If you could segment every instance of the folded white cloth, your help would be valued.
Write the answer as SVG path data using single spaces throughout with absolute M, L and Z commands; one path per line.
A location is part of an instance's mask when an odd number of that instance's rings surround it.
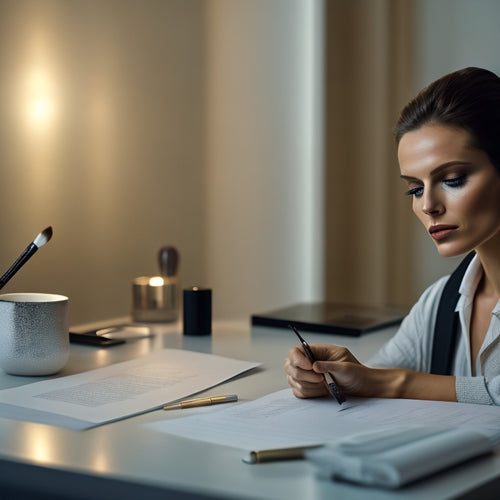
M 456 428 L 452 429 L 413 427 L 382 430 L 355 435 L 336 443 L 307 451 L 305 456 L 316 465 L 319 475 L 334 479 L 340 479 L 368 485 L 389 488 L 396 488 L 474 457 L 491 452 L 494 448 L 494 443 L 486 435 L 467 428 Z

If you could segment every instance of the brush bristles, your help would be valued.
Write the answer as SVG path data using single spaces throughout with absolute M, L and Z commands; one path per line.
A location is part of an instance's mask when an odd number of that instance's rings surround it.
M 53 227 L 49 226 L 40 233 L 38 235 L 35 239 L 33 243 L 39 248 L 44 245 L 51 239 L 53 232 L 52 228 Z

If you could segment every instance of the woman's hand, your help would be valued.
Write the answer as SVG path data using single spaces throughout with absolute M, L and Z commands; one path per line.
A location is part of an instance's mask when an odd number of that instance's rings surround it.
M 323 374 L 330 371 L 333 375 L 342 392 L 355 393 L 359 388 L 358 370 L 362 369 L 369 370 L 361 364 L 346 348 L 323 344 L 314 344 L 310 347 L 316 359 L 322 360 L 311 363 L 301 348 L 297 347 L 290 350 L 284 366 L 291 387 L 295 396 L 301 398 L 321 397 L 329 394 L 324 382 Z M 337 377 L 336 370 L 340 370 L 340 378 Z

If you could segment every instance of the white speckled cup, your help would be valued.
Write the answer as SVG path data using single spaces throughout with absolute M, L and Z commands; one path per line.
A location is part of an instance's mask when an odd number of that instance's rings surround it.
M 65 365 L 69 357 L 69 301 L 67 297 L 61 295 L 41 293 L 12 293 L 0 295 L 0 368 L 11 375 L 36 376 L 51 375 L 61 370 Z

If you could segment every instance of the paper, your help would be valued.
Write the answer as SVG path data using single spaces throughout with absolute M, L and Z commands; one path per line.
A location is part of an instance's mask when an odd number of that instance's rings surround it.
M 214 386 L 230 378 L 256 367 L 259 363 L 247 362 L 219 356 L 176 349 L 165 349 L 144 357 L 71 376 L 56 378 L 0 391 L 0 416 L 9 418 L 33 421 L 77 429 L 84 429 L 144 412 L 161 407 L 165 404 L 191 395 Z
M 373 399 L 351 398 L 340 407 L 333 399 L 297 399 L 288 388 L 268 395 L 251 402 L 240 402 L 230 408 L 221 408 L 205 414 L 200 414 L 146 424 L 150 428 L 158 431 L 243 449 L 247 451 L 323 444 L 363 432 L 368 429 L 389 428 L 400 425 L 462 427 L 478 429 L 500 445 L 500 408 L 473 404 L 394 399 Z

